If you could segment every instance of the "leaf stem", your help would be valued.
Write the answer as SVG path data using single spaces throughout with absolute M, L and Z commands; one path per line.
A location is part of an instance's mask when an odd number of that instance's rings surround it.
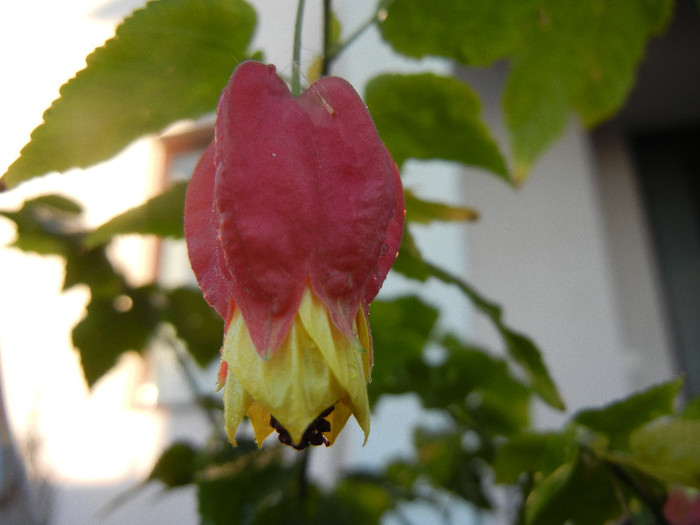
M 333 61 L 367 30 L 380 20 L 381 9 L 377 9 L 370 18 L 369 18 L 363 23 L 343 42 L 333 49 L 327 50 L 324 49 L 324 63 L 327 62 L 329 68 Z
M 302 35 L 303 19 L 305 0 L 299 0 L 297 8 L 293 46 L 292 68 L 291 89 L 292 96 L 298 96 L 300 93 L 300 80 L 301 58 Z

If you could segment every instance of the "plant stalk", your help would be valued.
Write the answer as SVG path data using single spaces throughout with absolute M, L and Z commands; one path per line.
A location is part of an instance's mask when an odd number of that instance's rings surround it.
M 291 89 L 292 96 L 296 96 L 300 95 L 301 56 L 302 37 L 303 19 L 305 0 L 299 0 L 297 8 L 293 46 L 292 68 Z

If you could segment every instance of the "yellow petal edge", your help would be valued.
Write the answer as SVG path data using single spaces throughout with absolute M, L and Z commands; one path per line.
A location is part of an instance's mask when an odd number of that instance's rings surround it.
M 332 445 L 352 413 L 363 430 L 366 442 L 369 431 L 369 407 L 366 384 L 370 379 L 369 327 L 361 307 L 355 321 L 356 339 L 350 340 L 335 326 L 327 309 L 320 299 L 307 287 L 304 292 L 292 326 L 281 346 L 267 359 L 261 358 L 254 348 L 240 310 L 235 312 L 224 341 L 223 358 L 228 365 L 224 394 L 226 429 L 229 438 L 235 446 L 235 434 L 243 416 L 247 414 L 253 426 L 256 441 L 259 447 L 273 430 L 269 423 L 271 414 L 288 431 L 294 443 L 300 443 L 306 429 L 323 411 L 334 405 L 334 411 L 325 418 L 331 423 L 331 431 L 324 435 Z

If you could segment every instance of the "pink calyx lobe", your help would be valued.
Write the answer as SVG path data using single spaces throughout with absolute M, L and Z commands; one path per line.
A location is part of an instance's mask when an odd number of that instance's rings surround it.
M 403 195 L 397 169 L 381 140 L 363 102 L 348 82 L 331 76 L 317 81 L 298 97 L 293 97 L 273 66 L 251 61 L 238 65 L 223 93 L 217 110 L 216 139 L 199 162 L 188 190 L 185 227 L 192 266 L 206 298 L 229 324 L 235 308 L 239 308 L 257 352 L 265 358 L 281 345 L 291 326 L 305 287 L 310 287 L 327 308 L 335 325 L 349 338 L 354 338 L 353 323 L 361 305 L 366 307 L 378 291 L 398 251 L 403 225 Z

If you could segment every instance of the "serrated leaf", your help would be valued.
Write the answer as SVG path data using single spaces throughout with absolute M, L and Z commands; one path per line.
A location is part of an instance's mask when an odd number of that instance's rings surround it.
M 381 35 L 398 52 L 411 57 L 437 56 L 450 57 L 464 64 L 486 65 L 511 53 L 518 44 L 520 36 L 520 26 L 523 16 L 536 5 L 536 0 L 506 0 L 488 1 L 442 0 L 438 9 L 433 1 L 394 0 L 387 5 L 386 16 L 380 26 Z
M 674 402 L 679 393 L 683 383 L 682 379 L 677 379 L 663 384 L 657 385 L 627 398 L 610 404 L 600 409 L 590 409 L 579 412 L 572 420 L 594 430 L 606 434 L 610 440 L 610 447 L 619 450 L 627 450 L 629 434 L 635 429 L 659 417 L 672 414 L 674 407 Z
M 678 483 L 700 489 L 700 420 L 675 420 L 669 421 L 661 420 L 647 425 L 632 432 L 630 436 L 630 447 L 632 451 L 632 456 L 629 462 L 633 466 L 658 478 L 671 483 Z
M 496 144 L 480 118 L 480 101 L 475 92 L 467 85 L 453 78 L 424 73 L 412 75 L 384 74 L 371 79 L 365 90 L 365 99 L 381 136 L 399 167 L 407 158 L 422 159 L 442 159 L 485 168 L 508 180 L 508 170 Z
M 504 95 L 504 108 L 515 161 L 515 180 L 524 178 L 536 157 L 561 133 L 571 110 L 575 110 L 587 126 L 593 126 L 611 115 L 620 108 L 633 84 L 635 71 L 642 57 L 647 40 L 662 29 L 671 17 L 672 0 L 646 0 L 635 2 L 607 2 L 603 0 L 538 0 L 536 9 L 527 13 L 522 22 L 521 45 L 513 52 L 512 65 Z
M 127 234 L 156 235 L 162 237 L 183 238 L 183 216 L 185 196 L 188 183 L 184 182 L 174 185 L 162 193 L 150 199 L 142 205 L 131 209 L 113 218 L 89 233 L 85 240 L 85 246 L 89 248 L 108 243 L 113 236 Z
M 247 49 L 255 28 L 256 13 L 244 0 L 153 0 L 124 21 L 118 28 L 115 36 L 87 57 L 87 67 L 60 88 L 60 96 L 44 114 L 44 123 L 35 129 L 20 156 L 9 168 L 2 181 L 9 188 L 27 179 L 52 171 L 62 172 L 74 167 L 84 168 L 111 157 L 138 137 L 161 130 L 167 125 L 178 120 L 197 117 L 214 110 L 221 92 L 235 66 L 249 55 Z
M 453 206 L 440 202 L 429 201 L 421 199 L 409 190 L 404 190 L 406 213 L 406 221 L 423 224 L 428 224 L 434 221 L 456 222 L 467 221 L 472 221 L 478 219 L 478 213 L 475 209 L 466 207 Z

